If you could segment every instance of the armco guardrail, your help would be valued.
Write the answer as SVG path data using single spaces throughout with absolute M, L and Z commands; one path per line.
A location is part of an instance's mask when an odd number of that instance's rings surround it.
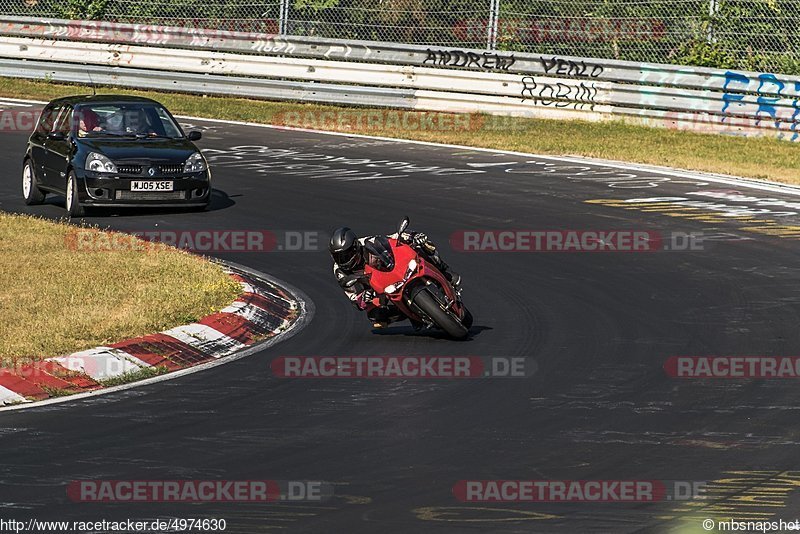
M 771 135 L 791 140 L 800 138 L 796 130 L 800 117 L 800 77 L 630 62 L 417 46 L 388 43 L 335 41 L 311 38 L 95 22 L 0 17 L 0 75 L 48 79 L 81 83 L 89 82 L 214 94 L 439 111 L 498 114 L 548 118 L 621 119 L 639 124 L 741 135 Z

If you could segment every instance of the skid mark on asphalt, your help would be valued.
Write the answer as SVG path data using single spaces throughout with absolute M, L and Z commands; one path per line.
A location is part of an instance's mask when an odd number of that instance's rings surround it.
M 249 513 L 245 512 L 237 516 L 241 519 L 254 519 L 265 528 L 272 529 L 290 529 L 297 528 L 296 522 L 311 518 L 318 518 L 324 514 L 329 514 L 336 511 L 340 511 L 350 506 L 361 506 L 371 503 L 372 499 L 366 496 L 344 495 L 335 494 L 332 498 L 324 503 L 309 503 L 305 502 L 287 503 L 270 503 Z M 226 512 L 226 518 L 229 524 L 234 524 L 236 520 L 232 515 L 229 519 Z M 338 486 L 348 484 L 336 484 Z
M 609 445 L 613 444 L 634 445 L 674 445 L 683 446 L 700 445 L 704 448 L 745 449 L 759 449 L 764 447 L 785 446 L 795 446 L 800 445 L 800 441 L 779 436 L 771 435 L 756 435 L 751 432 L 740 433 L 728 432 L 704 432 L 700 431 L 690 432 L 683 431 L 669 432 L 648 431 L 642 432 L 633 432 L 606 430 L 598 431 L 587 431 L 577 430 L 564 433 L 566 437 L 573 443 L 583 443 Z
M 410 161 L 398 161 L 387 159 L 377 159 L 335 154 L 316 153 L 301 147 L 278 148 L 256 145 L 239 145 L 222 148 L 208 148 L 203 151 L 210 164 L 216 167 L 245 169 L 260 174 L 273 174 L 281 178 L 292 176 L 304 178 L 349 181 L 400 179 L 415 175 L 447 177 L 461 175 L 484 174 L 485 170 L 472 168 L 417 164 Z
M 800 411 L 800 407 L 793 404 L 780 404 L 776 399 L 793 399 L 792 395 L 783 394 L 796 387 L 789 381 L 761 384 L 759 391 L 754 391 L 750 381 L 713 381 L 703 383 L 702 388 L 710 397 L 701 404 L 687 403 L 675 398 L 666 390 L 652 389 L 645 393 L 637 395 L 632 385 L 636 379 L 647 375 L 652 366 L 646 365 L 630 368 L 608 365 L 599 367 L 603 374 L 589 376 L 586 383 L 573 385 L 569 390 L 546 397 L 530 397 L 529 402 L 533 411 L 558 410 L 565 415 L 571 411 L 577 416 L 591 414 L 604 420 L 610 416 L 598 412 L 616 412 L 612 419 L 620 415 L 654 415 L 665 413 L 686 415 L 714 413 L 719 414 L 737 413 L 743 411 L 761 410 L 765 413 L 776 411 Z M 603 427 L 604 433 L 595 439 L 592 432 L 587 430 L 572 434 L 573 439 L 599 441 L 613 437 L 623 439 L 627 442 L 635 441 L 635 434 L 613 433 L 613 429 Z M 714 448 L 735 448 L 727 437 L 735 434 L 716 434 L 712 440 L 705 437 L 687 439 L 689 445 L 704 442 Z M 784 437 L 777 436 L 757 436 L 749 434 L 741 446 L 787 444 Z M 654 434 L 650 432 L 641 437 L 647 443 L 659 443 L 662 439 L 673 442 L 685 434 Z M 728 397 L 738 398 L 749 394 L 749 402 L 732 403 Z M 727 399 L 723 403 L 718 399 Z

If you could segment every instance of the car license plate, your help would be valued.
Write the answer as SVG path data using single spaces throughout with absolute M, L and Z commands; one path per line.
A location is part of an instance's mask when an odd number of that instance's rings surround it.
M 173 191 L 173 181 L 133 181 L 131 184 L 131 191 Z

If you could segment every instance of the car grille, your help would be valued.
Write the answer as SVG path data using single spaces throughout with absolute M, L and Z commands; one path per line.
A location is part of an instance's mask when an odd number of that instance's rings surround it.
M 116 200 L 185 200 L 186 196 L 186 191 L 143 191 L 145 192 L 122 190 L 116 190 Z
M 142 171 L 142 165 L 117 165 L 117 167 L 119 174 L 132 175 L 140 175 Z
M 171 175 L 182 174 L 184 169 L 184 165 L 180 164 L 173 164 L 171 165 L 159 165 L 158 168 L 162 175 Z
M 138 164 L 117 164 L 118 173 L 121 175 L 141 175 L 144 170 L 149 170 L 151 167 Z M 160 175 L 179 175 L 183 174 L 184 168 L 184 164 L 161 164 L 153 166 L 155 167 Z

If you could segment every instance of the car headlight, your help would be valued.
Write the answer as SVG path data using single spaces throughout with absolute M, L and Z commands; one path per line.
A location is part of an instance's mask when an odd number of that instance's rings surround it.
M 85 169 L 89 171 L 101 173 L 117 173 L 117 167 L 110 159 L 103 155 L 95 152 L 88 153 L 88 155 L 86 160 Z
M 207 165 L 205 160 L 201 154 L 198 151 L 188 158 L 184 165 L 184 173 L 194 173 L 201 172 L 207 170 Z

